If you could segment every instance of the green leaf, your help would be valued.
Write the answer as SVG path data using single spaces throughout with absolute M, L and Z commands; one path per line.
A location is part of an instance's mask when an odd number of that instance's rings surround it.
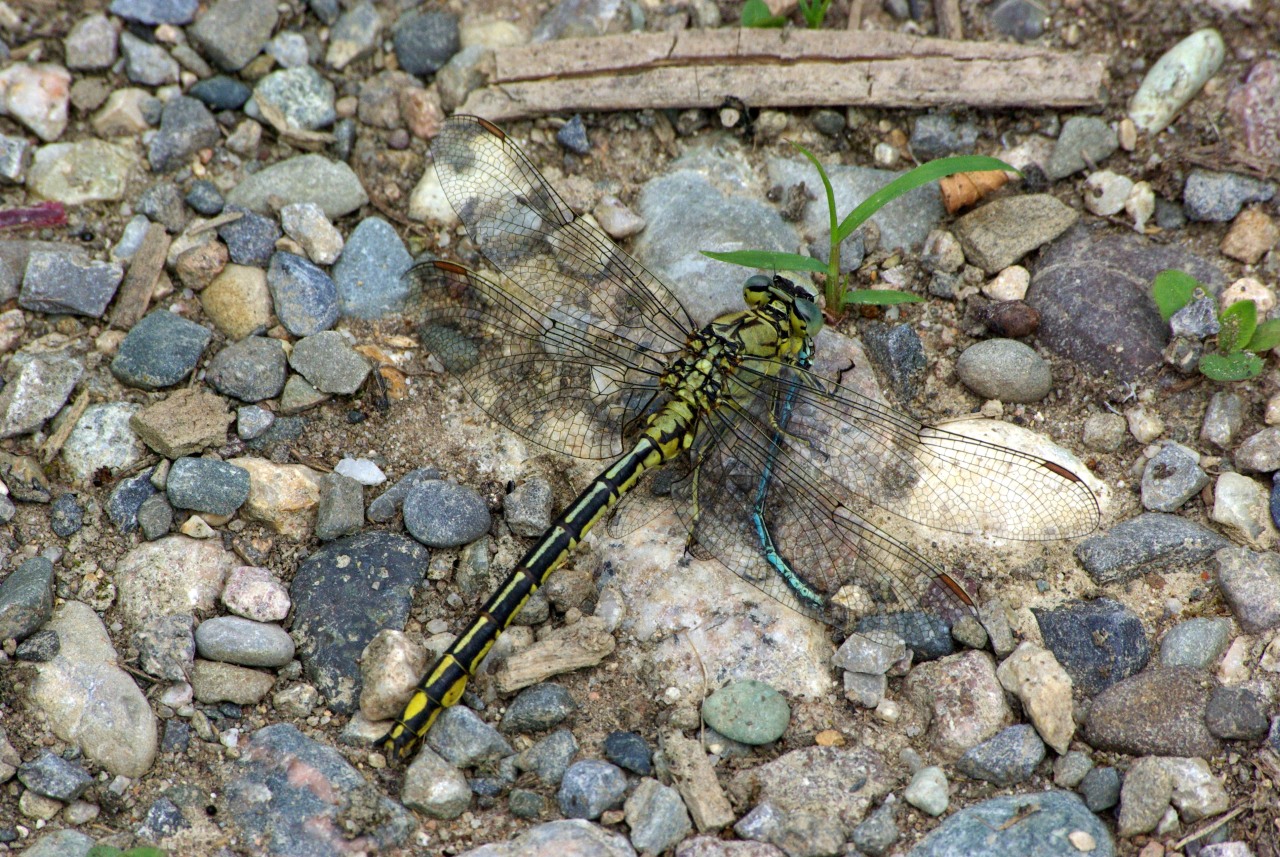
M 772 15 L 764 0 L 747 0 L 743 7 L 741 15 L 741 26 L 751 28 L 779 28 L 785 25 L 785 18 Z
M 1218 336 L 1218 345 L 1220 350 L 1229 354 L 1241 351 L 1248 343 L 1256 330 L 1257 322 L 1256 304 L 1251 300 L 1247 299 L 1235 302 L 1218 315 L 1221 326 Z
M 917 295 L 899 290 L 887 289 L 883 290 L 851 290 L 845 293 L 843 303 L 886 306 L 907 303 L 923 302 L 923 298 Z
M 757 269 L 779 271 L 798 271 L 827 273 L 827 265 L 809 256 L 791 253 L 757 250 L 740 250 L 723 252 L 701 251 L 703 255 L 721 262 Z
M 830 5 L 831 0 L 799 0 L 799 7 L 809 29 L 817 29 L 821 27 Z
M 98 844 L 91 847 L 85 857 L 119 857 L 124 853 L 117 847 L 102 844 Z
M 1258 324 L 1253 335 L 1246 346 L 1247 350 L 1259 353 L 1266 352 L 1280 345 L 1280 319 L 1271 319 Z
M 1001 170 L 1017 172 L 1015 168 L 996 158 L 984 156 L 953 156 L 939 159 L 923 164 L 896 179 L 870 196 L 859 205 L 840 223 L 833 239 L 837 245 L 879 210 L 893 200 L 919 187 L 941 178 L 958 173 L 989 170 Z
M 1168 322 L 1171 317 L 1190 302 L 1196 289 L 1201 287 L 1199 281 L 1188 273 L 1174 269 L 1167 269 L 1157 274 L 1153 282 L 1152 293 L 1163 321 Z
M 1199 362 L 1199 369 L 1202 374 L 1214 381 L 1240 381 L 1255 377 L 1261 373 L 1264 364 L 1262 359 L 1253 353 L 1238 352 L 1231 354 L 1207 354 L 1202 356 Z

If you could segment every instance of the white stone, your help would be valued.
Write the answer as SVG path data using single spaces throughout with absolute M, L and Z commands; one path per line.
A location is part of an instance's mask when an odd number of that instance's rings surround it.
M 351 479 L 362 485 L 368 486 L 379 485 L 386 481 L 386 477 L 382 470 L 372 461 L 368 459 L 354 459 L 343 457 L 334 468 L 334 472 Z
M 1231 537 L 1237 541 L 1259 550 L 1266 550 L 1276 543 L 1278 533 L 1270 515 L 1268 488 L 1247 476 L 1232 472 L 1224 472 L 1218 476 L 1214 493 L 1214 504 L 1211 519 L 1227 528 Z
M 1123 209 L 1127 198 L 1134 185 L 1133 181 L 1127 177 L 1107 170 L 1093 172 L 1085 181 L 1084 194 L 1084 205 L 1090 212 L 1100 216 L 1108 216 L 1115 215 Z
M 1224 309 L 1238 301 L 1247 299 L 1255 302 L 1258 320 L 1261 321 L 1276 305 L 1276 295 L 1274 290 L 1269 288 L 1254 277 L 1241 277 L 1223 289 L 1219 297 L 1220 307 Z
M 1001 301 L 1021 300 L 1025 297 L 1030 281 L 1030 275 L 1027 269 L 1019 265 L 1013 265 L 1004 269 L 990 281 L 982 287 L 982 291 L 990 298 Z
M 426 169 L 421 179 L 415 187 L 410 196 L 408 214 L 411 220 L 422 222 L 436 222 L 445 227 L 453 227 L 460 222 L 447 199 L 435 169 Z
M 1140 130 L 1155 134 L 1166 127 L 1189 101 L 1221 67 L 1225 58 L 1225 45 L 1221 36 L 1215 29 L 1207 28 L 1198 31 L 1185 38 L 1158 59 L 1147 73 L 1129 104 L 1128 114 Z
M 1050 651 L 1024 641 L 997 669 L 997 676 L 1005 689 L 1018 697 L 1029 719 L 1046 743 L 1061 755 L 1067 752 L 1075 732 L 1072 698 L 1073 685 L 1069 676 Z
M 1124 210 L 1133 219 L 1135 232 L 1144 232 L 1148 223 L 1154 215 L 1155 209 L 1155 196 L 1154 191 L 1150 183 L 1146 181 L 1140 181 L 1133 184 L 1124 202 Z
M 1144 406 L 1137 406 L 1126 411 L 1125 416 L 1130 432 L 1138 442 L 1144 444 L 1152 442 L 1162 434 L 1164 430 L 1163 421 L 1159 414 L 1149 410 Z
M 937 817 L 946 811 L 949 801 L 947 778 L 941 768 L 931 765 L 916 772 L 903 795 L 906 802 L 932 816 Z
M 35 65 L 15 64 L 0 72 L 0 112 L 11 115 L 47 143 L 60 138 L 67 125 L 71 74 L 60 66 L 48 64 Z

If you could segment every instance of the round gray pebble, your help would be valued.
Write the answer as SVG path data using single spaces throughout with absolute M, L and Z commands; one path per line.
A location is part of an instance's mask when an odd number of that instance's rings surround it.
M 198 654 L 204 659 L 254 667 L 281 667 L 290 662 L 296 652 L 291 636 L 278 625 L 258 622 L 235 616 L 221 616 L 204 621 L 195 630 L 195 640 Z
M 501 723 L 502 731 L 510 733 L 540 732 L 557 725 L 577 710 L 577 705 L 568 691 L 559 685 L 548 683 L 541 683 L 527 688 L 520 692 L 507 708 Z
M 290 333 L 299 337 L 308 336 L 330 328 L 338 317 L 338 294 L 334 282 L 326 273 L 306 259 L 290 253 L 278 252 L 272 256 L 267 275 L 267 280 L 277 317 Z
M 557 801 L 563 815 L 567 818 L 594 820 L 598 818 L 607 810 L 621 806 L 626 793 L 627 783 L 626 776 L 622 770 L 611 764 L 598 760 L 584 760 L 571 765 L 563 777 L 557 796 Z
M 266 337 L 250 336 L 226 346 L 210 360 L 206 370 L 206 380 L 219 392 L 245 402 L 257 402 L 278 396 L 284 387 L 287 371 L 284 349 L 278 340 Z
M 1052 377 L 1049 364 L 1028 346 L 1015 340 L 1003 339 L 992 339 L 975 344 L 964 351 L 956 363 L 956 373 L 965 386 L 984 398 L 1016 403 L 1031 403 L 1043 399 L 1052 388 Z
M 429 547 L 442 548 L 458 547 L 470 543 L 487 532 L 491 524 L 491 516 L 483 498 L 473 489 L 450 482 L 435 480 L 413 486 L 406 497 L 403 508 L 405 527 L 414 538 Z
M 242 468 L 219 460 L 189 457 L 183 457 L 174 462 L 167 477 L 166 490 L 169 502 L 176 508 L 192 510 L 226 516 L 233 514 L 248 498 L 250 486 L 249 472 Z

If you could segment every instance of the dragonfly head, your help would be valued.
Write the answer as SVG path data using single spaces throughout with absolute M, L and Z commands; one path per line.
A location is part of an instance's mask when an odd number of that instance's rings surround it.
M 806 288 L 780 276 L 754 275 L 744 282 L 744 299 L 748 306 L 755 308 L 762 307 L 772 303 L 785 310 L 790 320 L 793 335 L 811 338 L 816 336 L 823 324 L 823 315 L 813 296 Z

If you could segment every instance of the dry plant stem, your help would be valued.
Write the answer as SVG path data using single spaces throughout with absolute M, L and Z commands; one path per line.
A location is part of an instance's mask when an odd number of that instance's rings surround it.
M 880 32 L 724 29 L 674 33 L 650 33 L 569 40 L 496 50 L 494 74 L 489 85 L 470 94 L 461 110 L 496 122 L 556 112 L 718 107 L 731 96 L 753 107 L 858 106 L 917 108 L 963 103 L 979 109 L 1033 106 L 1043 109 L 1103 105 L 1108 79 L 1105 55 L 1073 54 L 1002 43 L 953 41 Z

